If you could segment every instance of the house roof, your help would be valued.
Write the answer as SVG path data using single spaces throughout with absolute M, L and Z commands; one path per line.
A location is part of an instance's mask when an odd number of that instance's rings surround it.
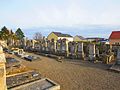
M 54 33 L 56 36 L 61 37 L 72 37 L 72 36 L 68 34 L 64 34 L 59 32 L 51 32 Z
M 104 39 L 106 38 L 94 37 L 90 37 L 88 38 L 85 39 Z
M 87 39 L 82 36 L 79 36 L 77 35 L 78 38 L 82 40 L 86 40 Z
M 120 31 L 113 31 L 110 36 L 109 39 L 120 39 Z

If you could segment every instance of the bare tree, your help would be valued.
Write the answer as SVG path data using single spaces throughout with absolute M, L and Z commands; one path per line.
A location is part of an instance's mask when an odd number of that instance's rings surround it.
M 33 39 L 38 40 L 36 41 L 41 41 L 43 38 L 42 34 L 40 32 L 36 32 L 33 36 Z

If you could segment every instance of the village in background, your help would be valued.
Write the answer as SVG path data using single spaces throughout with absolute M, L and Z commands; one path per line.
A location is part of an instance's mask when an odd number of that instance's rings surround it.
M 60 64 L 62 64 L 69 67 L 68 63 L 73 64 L 73 63 L 77 65 L 77 64 L 81 63 L 84 65 L 88 65 L 89 67 L 85 66 L 83 66 L 88 68 L 92 66 L 90 65 L 95 65 L 94 68 L 98 68 L 99 65 L 99 69 L 106 73 L 110 72 L 111 75 L 114 74 L 110 80 L 115 82 L 110 83 L 110 87 L 109 85 L 108 78 L 104 81 L 107 82 L 108 87 L 104 86 L 109 89 L 105 89 L 108 90 L 114 90 L 112 89 L 118 90 L 118 88 L 120 88 L 119 84 L 120 76 L 119 78 L 120 66 L 120 31 L 113 31 L 109 36 L 109 38 L 104 38 L 94 37 L 88 38 L 81 35 L 77 35 L 77 32 L 74 37 L 66 33 L 58 32 L 52 32 L 46 37 L 45 37 L 39 32 L 33 33 L 33 39 L 30 39 L 25 36 L 22 30 L 19 28 L 14 32 L 10 30 L 4 26 L 1 30 L 0 33 L 0 81 L 0 86 L 1 90 L 7 90 L 5 89 L 14 90 L 60 90 L 62 84 L 62 89 L 66 87 L 68 87 L 66 88 L 72 87 L 70 90 L 74 87 L 72 84 L 64 86 L 62 81 L 57 80 L 57 78 L 58 77 L 53 74 L 57 73 L 56 75 L 61 74 L 56 72 L 61 68 L 62 72 L 66 73 Z M 48 72 L 52 72 L 52 70 L 46 69 L 44 72 L 42 67 L 41 69 L 41 73 L 39 70 L 42 65 L 41 66 L 37 63 L 43 62 L 44 65 L 47 62 L 41 58 L 45 58 L 47 57 L 49 61 L 48 60 L 47 66 L 51 68 L 52 66 L 56 65 L 57 70 L 52 73 L 51 75 L 56 78 L 48 78 L 47 74 L 42 75 L 42 73 Z M 54 65 L 53 63 L 49 66 L 49 62 L 51 63 L 49 59 L 53 59 Z M 38 68 L 32 68 L 32 63 L 37 66 L 38 64 Z M 96 90 L 101 89 L 102 84 L 101 83 L 100 87 L 96 87 Z M 94 90 L 93 87 L 91 85 L 90 90 Z M 61 75 L 61 77 L 64 82 L 64 76 L 62 77 Z M 76 72 L 75 70 L 71 70 L 71 72 Z M 71 83 L 73 82 L 74 81 L 73 79 Z M 95 71 L 99 73 L 101 72 Z M 77 81 L 77 77 L 75 80 Z M 81 70 L 84 71 L 85 69 Z M 113 79 L 115 78 L 116 75 L 116 79 Z M 72 67 L 71 64 L 70 67 Z M 57 66 L 58 65 L 59 69 Z M 100 79 L 95 79 L 98 80 Z

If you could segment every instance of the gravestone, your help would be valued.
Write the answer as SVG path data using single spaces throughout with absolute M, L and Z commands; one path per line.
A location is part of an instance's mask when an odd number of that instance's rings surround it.
M 6 83 L 6 75 L 5 62 L 6 62 L 4 53 L 3 52 L 2 46 L 0 44 L 0 90 L 7 90 L 6 86 L 7 88 Z
M 69 57 L 73 59 L 74 58 L 76 58 L 76 42 L 69 42 L 68 47 L 69 45 Z
M 23 38 L 23 48 L 26 49 L 27 42 L 27 38 L 25 38 L 27 37 Z
M 90 61 L 94 61 L 96 57 L 95 46 L 95 44 L 89 44 L 89 59 Z
M 47 42 L 47 49 L 49 53 L 51 49 L 51 44 L 49 40 Z
M 32 47 L 34 50 L 35 46 L 35 40 L 32 40 Z
M 65 43 L 62 43 L 61 50 L 64 51 L 66 50 L 66 46 Z
M 66 52 L 66 41 L 67 43 L 66 39 L 63 39 L 61 43 L 61 52 L 64 53 Z
M 54 51 L 56 54 L 56 45 L 57 41 L 55 39 L 54 44 Z
M 53 38 L 50 43 L 50 47 L 51 45 L 50 50 L 51 53 L 55 53 L 56 51 L 56 42 Z
M 69 53 L 68 46 L 69 41 L 64 39 L 62 42 L 61 49 L 62 53 L 65 53 L 65 56 L 68 57 L 69 57 Z
M 117 52 L 117 59 L 116 63 L 120 65 L 120 47 Z
M 57 41 L 56 45 L 57 53 L 60 52 L 61 48 L 61 39 L 57 40 Z
M 77 58 L 84 59 L 84 55 L 83 44 L 82 42 L 79 42 L 77 48 Z

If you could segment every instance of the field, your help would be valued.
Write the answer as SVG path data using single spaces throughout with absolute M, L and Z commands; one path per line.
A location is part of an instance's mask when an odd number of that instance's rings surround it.
M 109 67 L 109 66 L 102 64 L 99 63 L 95 64 L 92 63 L 87 61 L 69 60 L 64 60 L 63 62 L 59 62 L 54 59 L 49 58 L 41 56 L 41 60 L 31 62 L 24 60 L 22 60 L 22 63 L 28 67 L 32 69 L 35 69 L 39 71 L 42 75 L 43 76 L 49 78 L 54 81 L 61 85 L 61 90 L 120 90 L 120 73 L 111 72 L 107 70 Z

